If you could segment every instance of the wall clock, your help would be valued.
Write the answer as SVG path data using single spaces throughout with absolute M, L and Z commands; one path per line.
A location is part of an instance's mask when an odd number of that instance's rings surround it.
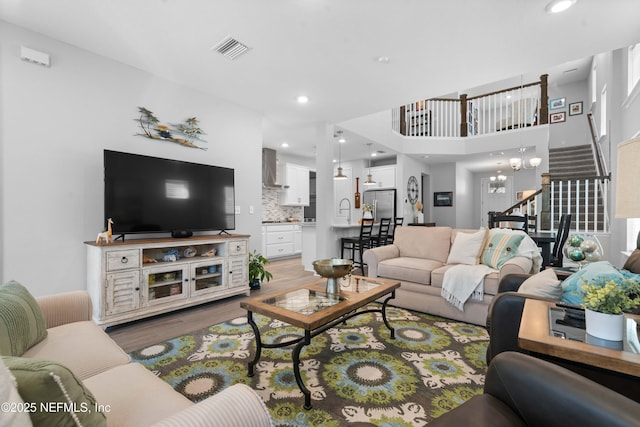
M 415 176 L 410 176 L 408 180 L 407 187 L 407 193 L 409 201 L 413 206 L 417 201 L 419 192 L 418 183 L 418 182 Z

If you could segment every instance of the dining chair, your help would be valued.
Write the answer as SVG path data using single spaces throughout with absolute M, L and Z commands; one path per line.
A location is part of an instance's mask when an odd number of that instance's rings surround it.
M 529 231 L 529 217 L 527 214 L 521 215 L 503 215 L 494 213 L 490 213 L 489 218 L 489 228 L 505 228 L 524 231 L 528 233 Z
M 569 231 L 571 226 L 572 218 L 572 214 L 563 214 L 560 219 L 557 232 L 556 237 L 553 248 L 549 265 L 551 267 L 562 267 L 563 261 L 563 248 L 569 235 Z

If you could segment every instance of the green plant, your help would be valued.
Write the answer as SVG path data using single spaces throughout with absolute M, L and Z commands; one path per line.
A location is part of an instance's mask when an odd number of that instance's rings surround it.
M 258 278 L 261 282 L 264 281 L 269 282 L 273 276 L 271 273 L 265 270 L 265 266 L 269 261 L 255 250 L 249 254 L 249 281 L 252 282 Z
M 370 204 L 363 204 L 362 207 L 362 211 L 364 212 L 368 212 L 366 211 L 372 212 L 373 210 L 373 206 Z
M 625 278 L 624 279 L 615 281 L 610 279 L 604 283 L 587 283 L 582 287 L 583 293 L 583 307 L 595 311 L 607 314 L 619 314 L 626 310 L 633 309 L 640 304 L 640 286 L 636 280 Z

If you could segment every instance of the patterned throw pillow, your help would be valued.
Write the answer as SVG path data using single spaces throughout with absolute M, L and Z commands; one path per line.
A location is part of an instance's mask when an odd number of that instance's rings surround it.
M 482 257 L 483 264 L 496 269 L 500 269 L 504 263 L 515 256 L 519 246 L 524 237 L 524 234 L 519 234 L 507 232 L 499 232 L 490 237 L 485 246 Z
M 101 427 L 107 425 L 105 415 L 98 411 L 99 407 L 93 395 L 73 373 L 67 368 L 54 362 L 38 359 L 2 356 L 2 359 L 16 379 L 19 394 L 25 402 L 34 405 L 32 410 L 28 410 L 33 426 Z
M 21 356 L 27 350 L 42 340 L 47 336 L 46 321 L 38 303 L 25 287 L 14 280 L 0 286 L 0 355 L 13 356 Z

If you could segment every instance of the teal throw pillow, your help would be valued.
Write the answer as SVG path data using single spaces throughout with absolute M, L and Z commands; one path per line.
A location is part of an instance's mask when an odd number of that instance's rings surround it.
M 491 268 L 500 269 L 504 263 L 515 256 L 519 246 L 524 237 L 524 234 L 507 232 L 497 233 L 490 237 L 485 246 L 482 257 L 482 262 Z
M 617 283 L 623 282 L 625 276 L 622 271 L 618 270 L 608 261 L 599 261 L 586 264 L 585 266 L 567 278 L 562 283 L 562 287 L 563 293 L 562 298 L 562 302 L 579 306 L 583 303 L 582 287 L 586 284 L 600 284 L 604 285 L 607 282 L 612 280 Z
M 16 379 L 18 391 L 24 402 L 28 405 L 30 418 L 34 427 L 40 426 L 73 427 L 83 426 L 88 427 L 99 427 L 107 425 L 105 415 L 97 410 L 100 408 L 91 392 L 84 385 L 68 368 L 54 362 L 38 359 L 2 356 L 4 363 Z
M 47 336 L 46 321 L 38 303 L 25 287 L 14 280 L 0 286 L 0 355 L 13 356 L 21 356 L 27 350 L 42 340 Z

